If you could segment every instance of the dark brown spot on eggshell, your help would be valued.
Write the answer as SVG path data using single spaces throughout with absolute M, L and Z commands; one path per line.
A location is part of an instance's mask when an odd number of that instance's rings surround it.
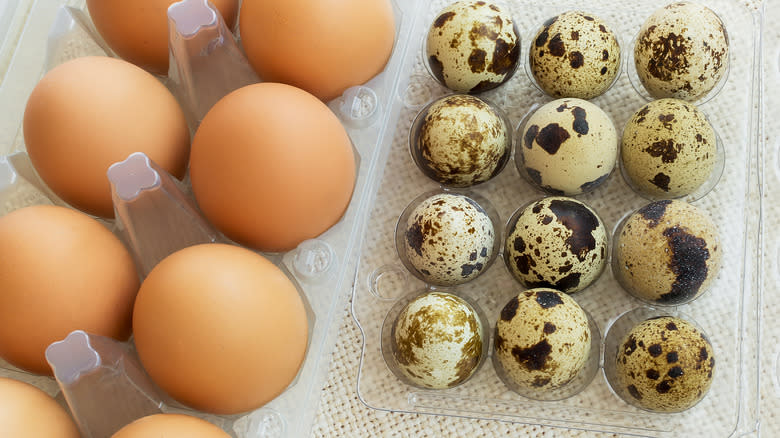
M 538 47 L 542 47 L 546 43 L 549 36 L 547 27 L 541 32 L 540 32 L 535 41 L 535 45 Z
M 407 243 L 411 249 L 412 249 L 420 256 L 422 256 L 422 246 L 424 242 L 424 236 L 422 232 L 422 227 L 419 222 L 415 222 L 406 232 L 406 237 Z
M 527 348 L 514 347 L 511 352 L 517 361 L 529 370 L 542 370 L 545 366 L 552 350 L 552 347 L 546 339 L 545 339 Z
M 641 215 L 644 219 L 650 222 L 648 227 L 653 228 L 659 224 L 664 215 L 666 211 L 667 206 L 671 204 L 672 200 L 662 200 L 653 202 L 640 209 L 636 212 Z
M 668 322 L 666 326 L 667 329 L 671 331 L 678 330 L 678 328 L 674 322 Z
M 673 381 L 669 380 L 664 380 L 662 381 L 656 385 L 656 391 L 661 394 L 665 394 L 669 392 L 671 389 L 671 385 Z
M 484 50 L 478 49 L 473 49 L 467 60 L 469 66 L 472 73 L 479 73 L 484 71 L 486 67 L 485 62 L 487 54 Z
M 532 386 L 537 387 L 542 387 L 550 383 L 551 379 L 550 377 L 538 376 L 537 375 L 532 383 Z
M 551 55 L 558 57 L 564 56 L 565 52 L 565 45 L 562 39 L 560 34 L 555 34 L 550 40 L 548 46 Z
M 681 227 L 670 227 L 662 233 L 666 238 L 672 254 L 668 267 L 676 275 L 670 291 L 660 296 L 660 301 L 668 303 L 675 303 L 685 301 L 697 295 L 702 285 L 706 281 L 708 273 L 707 261 L 711 256 L 705 240 L 689 233 Z
M 524 139 L 524 143 L 526 148 L 530 149 L 533 147 L 533 143 L 538 133 L 539 129 L 538 125 L 533 125 L 528 128 L 525 134 Z
M 677 378 L 683 375 L 684 373 L 683 369 L 679 366 L 674 366 L 676 367 L 673 367 L 668 371 L 667 375 L 672 378 Z
M 654 345 L 650 345 L 647 349 L 648 353 L 653 357 L 657 357 L 661 355 L 663 351 L 661 345 L 657 344 L 652 344 Z
M 586 207 L 582 203 L 560 199 L 555 199 L 549 202 L 549 209 L 556 215 L 557 221 L 571 231 L 571 235 L 566 239 L 566 243 L 573 254 L 577 256 L 580 261 L 584 261 L 589 253 L 595 249 L 596 243 L 592 233 L 599 225 L 598 218 Z
M 657 187 L 667 192 L 669 191 L 669 185 L 671 181 L 670 177 L 663 173 L 661 171 L 655 175 L 653 179 L 648 181 Z
M 658 371 L 654 369 L 648 369 L 646 372 L 646 376 L 647 378 L 652 380 L 656 380 L 661 377 Z
M 561 146 L 570 136 L 569 132 L 556 123 L 553 123 L 546 126 L 540 130 L 536 137 L 536 143 L 550 155 L 555 155 Z
M 433 25 L 434 28 L 441 28 L 456 15 L 456 13 L 454 12 L 446 12 L 437 17 Z
M 546 334 L 551 334 L 555 332 L 557 328 L 555 325 L 549 322 L 545 322 L 544 325 L 543 332 Z
M 679 359 L 678 353 L 676 352 L 670 352 L 666 354 L 667 363 L 674 363 L 678 361 Z
M 572 51 L 569 55 L 570 66 L 575 69 L 577 69 L 583 66 L 584 64 L 584 57 L 582 53 L 577 51 L 573 52 Z
M 584 135 L 588 134 L 589 130 L 589 126 L 587 120 L 587 114 L 584 108 L 578 107 L 572 108 L 572 112 L 574 119 L 572 126 L 575 132 L 579 134 Z
M 639 43 L 650 51 L 651 55 L 646 66 L 648 73 L 660 80 L 666 82 L 670 81 L 677 75 L 681 73 L 686 73 L 689 67 L 687 42 L 684 35 L 671 32 L 665 36 L 660 35 L 651 40 L 649 35 L 653 31 L 648 28 L 648 32 L 640 39 Z
M 631 396 L 638 400 L 642 400 L 642 397 L 635 385 L 630 385 L 626 387 L 628 391 Z
M 522 254 L 515 257 L 515 264 L 519 272 L 525 275 L 529 273 L 531 267 L 536 266 L 536 262 L 527 254 Z
M 561 298 L 556 292 L 541 291 L 536 291 L 536 301 L 542 308 L 546 309 L 551 308 L 564 303 Z
M 519 305 L 519 301 L 517 297 L 514 297 L 505 305 L 501 311 L 500 315 L 502 320 L 507 321 L 511 321 L 515 316 L 517 312 Z
M 654 142 L 643 150 L 651 156 L 657 158 L 661 158 L 663 163 L 674 163 L 677 158 L 678 154 L 682 149 L 682 146 L 676 145 L 673 139 L 667 139 Z

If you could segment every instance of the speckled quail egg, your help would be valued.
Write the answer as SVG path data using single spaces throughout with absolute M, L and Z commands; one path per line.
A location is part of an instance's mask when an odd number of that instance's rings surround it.
M 621 150 L 621 158 L 624 175 L 631 186 L 640 193 L 653 198 L 677 198 L 691 194 L 709 179 L 713 171 L 717 154 L 717 142 L 715 132 L 705 116 L 695 105 L 679 99 L 665 98 L 648 103 L 635 113 L 624 128 Z
M 431 72 L 437 80 L 451 90 L 462 93 L 477 93 L 494 88 L 509 80 L 516 70 L 520 53 L 520 35 L 515 23 L 511 16 L 493 3 L 482 1 L 458 1 L 445 8 L 437 15 L 428 32 L 426 43 L 426 58 Z
M 494 257 L 495 232 L 493 222 L 481 205 L 465 195 L 450 193 L 439 193 L 429 197 L 418 204 L 411 213 L 403 228 L 403 253 L 412 271 L 429 284 L 448 286 L 462 284 L 475 278 L 484 272 Z
M 581 202 L 571 198 L 559 197 L 548 197 L 533 203 L 517 211 L 509 223 L 504 253 L 509 270 L 520 283 L 529 288 L 548 287 L 568 293 L 576 292 L 583 289 L 593 282 L 602 272 L 606 262 L 607 242 L 607 232 L 603 223 L 593 210 Z
M 729 61 L 729 45 L 727 32 L 721 20 L 712 10 L 701 4 L 685 2 L 670 4 L 655 11 L 645 22 L 641 28 L 635 42 L 634 55 L 635 66 L 639 79 L 649 94 L 655 98 L 672 97 L 690 101 L 698 100 L 711 91 L 726 73 Z
M 597 16 L 579 11 L 567 11 L 546 21 L 533 40 L 529 54 L 530 70 L 538 85 L 544 92 L 554 97 L 574 97 L 584 99 L 591 99 L 604 93 L 611 85 L 617 77 L 621 62 L 620 46 L 616 35 L 606 23 Z
M 613 272 L 624 289 L 638 298 L 658 304 L 673 305 L 685 303 L 694 299 L 706 291 L 718 274 L 722 256 L 719 235 L 716 227 L 706 214 L 691 204 L 675 200 L 662 200 L 650 203 L 629 216 L 617 231 L 614 245 Z
M 501 115 L 487 103 L 477 97 L 468 95 L 452 95 L 443 97 L 432 104 L 417 117 L 422 118 L 419 128 L 413 133 L 411 141 L 411 151 L 415 161 L 426 176 L 444 185 L 455 187 L 466 187 L 486 181 L 497 175 L 504 167 L 511 153 L 511 138 L 507 125 Z
M 676 317 L 666 316 L 647 320 L 635 326 L 625 337 L 619 345 L 616 361 L 616 374 L 619 386 L 618 393 L 622 393 L 627 402 L 648 410 L 663 412 L 677 412 L 690 408 L 704 397 L 711 385 L 715 361 L 712 347 L 706 336 L 691 323 Z
M 597 106 L 585 100 L 573 98 L 565 98 L 550 102 L 536 109 L 525 122 L 520 141 L 522 146 L 518 145 L 515 151 L 518 169 L 521 173 L 526 175 L 533 184 L 551 194 L 572 196 L 592 190 L 608 178 L 616 163 L 618 144 L 616 130 L 609 116 Z
M 590 353 L 591 335 L 587 315 L 577 303 L 566 294 L 552 289 L 540 288 L 526 291 L 511 299 L 502 309 L 496 326 L 495 341 L 495 356 L 497 364 L 497 371 L 512 389 L 529 389 L 546 390 L 560 388 L 575 378 L 585 365 Z
M 429 292 L 416 298 L 406 305 L 395 321 L 392 332 L 392 348 L 398 369 L 414 385 L 427 388 L 438 389 L 454 387 L 466 381 L 478 367 L 483 357 L 483 325 L 475 309 L 460 297 L 448 293 L 438 292 Z

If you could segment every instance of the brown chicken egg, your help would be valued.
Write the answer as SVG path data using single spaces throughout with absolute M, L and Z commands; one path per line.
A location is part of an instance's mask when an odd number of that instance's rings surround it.
M 229 438 L 230 436 L 220 428 L 204 420 L 192 416 L 177 414 L 157 414 L 141 418 L 124 427 L 114 434 L 111 438 L 150 438 L 154 437 L 169 438 Z
M 275 83 L 261 83 L 239 89 L 220 100 L 205 116 L 195 136 L 192 147 L 191 172 L 192 187 L 197 201 L 207 218 L 229 238 L 241 244 L 263 251 L 279 252 L 293 249 L 301 242 L 322 234 L 342 217 L 351 198 L 356 176 L 355 155 L 349 138 L 343 126 L 327 106 L 310 94 L 292 86 Z
M 394 43 L 395 25 L 391 0 L 294 0 L 278 1 L 244 0 L 242 4 L 239 24 L 243 47 L 251 64 L 262 80 L 289 84 L 306 90 L 324 101 L 328 101 L 342 94 L 347 88 L 364 83 L 382 71 L 390 57 Z
M 132 152 L 143 152 L 164 169 L 178 178 L 183 177 L 187 166 L 190 136 L 183 111 L 174 97 L 154 76 L 125 61 L 106 57 L 81 57 L 60 65 L 49 72 L 37 85 L 28 99 L 23 122 L 24 138 L 31 161 L 45 183 L 68 204 L 95 216 L 110 217 L 114 216 L 110 185 L 105 173 L 111 164 L 126 159 Z
M 79 438 L 80 434 L 74 422 L 65 410 L 51 397 L 36 387 L 23 382 L 7 378 L 0 378 L 0 403 L 3 407 L 0 411 L 0 436 L 18 438 Z
M 141 362 L 153 380 L 173 398 L 190 407 L 215 414 L 236 414 L 256 409 L 278 396 L 294 379 L 303 361 L 308 341 L 308 322 L 304 303 L 296 287 L 282 271 L 262 256 L 241 247 L 222 244 L 203 244 L 186 248 L 167 257 L 154 268 L 143 282 L 136 301 L 133 316 L 134 339 Z
M 63 207 L 42 205 L 20 209 L 0 218 L 0 255 L 0 282 L 2 289 L 0 296 L 0 356 L 15 366 L 39 374 L 52 374 L 51 369 L 45 358 L 45 349 L 53 342 L 61 340 L 74 330 L 80 329 L 90 333 L 125 340 L 130 336 L 133 303 L 140 284 L 133 260 L 119 239 L 98 222 L 79 212 Z
M 97 30 L 112 50 L 124 59 L 155 74 L 164 75 L 168 74 L 169 52 L 168 48 L 169 36 L 167 9 L 179 0 L 143 0 L 121 1 L 87 0 L 88 11 Z M 209 0 L 222 15 L 228 27 L 232 28 L 236 21 L 239 7 L 239 0 Z

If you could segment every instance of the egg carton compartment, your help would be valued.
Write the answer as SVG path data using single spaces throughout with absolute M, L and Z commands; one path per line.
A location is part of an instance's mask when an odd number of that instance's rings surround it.
M 397 32 L 394 53 L 383 72 L 365 84 L 347 90 L 344 95 L 328 103 L 348 131 L 356 155 L 357 179 L 350 205 L 338 223 L 320 236 L 302 243 L 294 250 L 284 253 L 262 254 L 282 268 L 296 285 L 305 301 L 310 322 L 308 347 L 304 362 L 295 380 L 279 397 L 255 411 L 239 415 L 220 416 L 197 412 L 164 399 L 159 407 L 165 412 L 183 412 L 207 419 L 238 438 L 259 437 L 305 436 L 312 426 L 319 401 L 320 391 L 326 379 L 332 348 L 335 344 L 341 309 L 345 308 L 356 271 L 357 261 L 355 249 L 364 226 L 368 200 L 368 189 L 380 154 L 388 147 L 380 147 L 383 141 L 389 141 L 385 133 L 386 126 L 394 126 L 399 111 L 392 106 L 394 88 L 401 64 L 397 52 L 406 45 L 412 18 L 405 3 L 393 2 Z M 114 56 L 95 31 L 83 0 L 34 0 L 31 4 L 18 40 L 8 40 L 13 56 L 0 84 L 0 113 L 4 114 L 0 128 L 0 215 L 26 206 L 41 204 L 66 205 L 40 179 L 26 154 L 21 124 L 27 97 L 44 73 L 68 60 L 84 56 Z M 53 378 L 23 372 L 0 359 L 0 376 L 8 376 L 36 385 L 64 404 L 64 397 Z M 112 231 L 121 235 L 121 228 L 113 219 L 100 221 Z M 191 196 L 186 178 L 182 187 L 186 196 Z M 170 80 L 160 77 L 160 81 L 171 87 Z M 116 398 L 122 398 L 118 384 Z
M 722 85 L 699 106 L 707 115 L 723 145 L 724 172 L 711 191 L 692 204 L 705 211 L 718 227 L 723 251 L 722 269 L 709 290 L 692 303 L 659 309 L 689 315 L 709 336 L 717 362 L 712 388 L 700 403 L 681 413 L 663 414 L 644 411 L 627 404 L 609 387 L 604 372 L 604 346 L 602 342 L 599 372 L 582 392 L 559 401 L 533 401 L 507 389 L 489 360 L 463 385 L 444 390 L 417 389 L 396 378 L 382 354 L 382 322 L 398 301 L 414 291 L 442 289 L 424 283 L 409 272 L 400 261 L 393 232 L 403 210 L 418 195 L 441 187 L 422 173 L 409 154 L 409 132 L 419 111 L 431 100 L 451 93 L 432 78 L 425 66 L 424 38 L 437 13 L 451 2 L 439 1 L 417 4 L 408 44 L 399 55 L 403 63 L 394 106 L 401 113 L 397 124 L 388 127 L 371 189 L 371 209 L 359 252 L 359 262 L 351 310 L 364 338 L 357 388 L 359 399 L 370 408 L 386 411 L 420 413 L 553 426 L 579 430 L 600 431 L 649 436 L 731 436 L 754 432 L 758 418 L 758 297 L 760 290 L 757 278 L 759 183 L 756 162 L 760 150 L 758 105 L 761 12 L 750 4 L 726 0 L 705 2 L 723 20 L 729 36 L 731 65 Z M 618 33 L 622 46 L 623 71 L 607 93 L 591 100 L 611 117 L 619 136 L 627 121 L 647 100 L 629 80 L 631 43 L 645 19 L 666 1 L 631 1 L 614 7 L 592 0 L 549 4 L 499 3 L 514 16 L 523 39 L 520 63 L 527 64 L 529 39 L 546 19 L 568 10 L 580 10 L 601 17 Z M 597 281 L 572 297 L 591 315 L 604 339 L 619 316 L 648 306 L 623 290 L 613 276 L 610 261 Z M 630 189 L 617 168 L 597 189 L 575 197 L 592 208 L 604 220 L 610 240 L 622 218 L 649 202 Z M 491 323 L 491 334 L 504 304 L 523 290 L 500 260 L 471 282 L 445 290 L 460 291 L 475 298 Z M 522 178 L 514 165 L 509 165 L 495 178 L 469 190 L 491 202 L 499 214 L 501 231 L 516 208 L 545 195 Z M 509 82 L 479 95 L 500 107 L 516 128 L 530 109 L 554 99 L 539 92 L 521 64 Z M 763 160 L 774 168 L 777 156 Z M 778 52 L 771 54 L 777 67 Z M 780 254 L 775 246 L 769 254 Z

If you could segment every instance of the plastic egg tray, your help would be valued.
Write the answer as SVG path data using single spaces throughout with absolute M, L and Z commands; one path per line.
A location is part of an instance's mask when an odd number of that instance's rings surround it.
M 558 426 L 572 429 L 613 432 L 650 436 L 730 436 L 754 430 L 757 413 L 758 288 L 755 263 L 759 236 L 756 156 L 760 149 L 758 100 L 761 11 L 742 2 L 724 0 L 704 2 L 723 19 L 730 41 L 730 69 L 722 85 L 700 105 L 723 142 L 725 170 L 711 192 L 693 202 L 713 219 L 720 231 L 724 257 L 719 277 L 704 295 L 688 304 L 656 309 L 630 296 L 619 286 L 609 266 L 593 285 L 571 296 L 593 317 L 602 335 L 600 370 L 582 392 L 558 401 L 534 401 L 507 389 L 489 360 L 464 384 L 445 390 L 418 389 L 403 382 L 392 372 L 392 355 L 382 349 L 383 323 L 398 301 L 425 290 L 448 290 L 475 298 L 493 328 L 503 304 L 523 290 L 501 262 L 493 263 L 477 280 L 452 288 L 431 287 L 411 274 L 400 262 L 393 233 L 403 209 L 420 194 L 440 187 L 417 168 L 409 153 L 409 132 L 416 114 L 431 100 L 450 93 L 433 79 L 425 67 L 424 42 L 429 27 L 447 1 L 418 2 L 406 47 L 396 47 L 402 72 L 394 91 L 393 111 L 399 111 L 398 123 L 387 127 L 376 172 L 372 176 L 372 202 L 359 254 L 359 264 L 351 309 L 364 337 L 357 392 L 361 401 L 374 409 Z M 612 328 L 644 316 L 667 313 L 687 315 L 707 333 L 715 351 L 717 367 L 709 393 L 695 407 L 677 414 L 663 414 L 640 410 L 623 401 L 609 386 L 606 376 L 612 346 L 604 344 Z M 601 17 L 618 33 L 622 46 L 623 69 L 615 84 L 604 94 L 591 101 L 609 114 L 619 134 L 629 117 L 648 101 L 632 73 L 631 44 L 643 21 L 666 1 L 629 1 L 612 8 L 599 1 L 570 2 L 502 3 L 512 14 L 522 35 L 521 63 L 525 64 L 535 32 L 546 19 L 568 10 L 580 10 Z M 611 237 L 622 218 L 649 202 L 632 191 L 616 168 L 607 181 L 592 192 L 575 197 L 592 207 L 605 222 Z M 525 181 L 512 164 L 494 179 L 469 189 L 489 201 L 499 211 L 501 236 L 512 213 L 527 202 L 545 196 Z M 481 95 L 500 107 L 516 128 L 530 110 L 553 99 L 537 90 L 522 64 L 510 81 Z
M 92 423 L 84 435 L 105 438 L 124 424 L 118 418 L 129 420 L 157 412 L 180 412 L 205 418 L 238 438 L 304 436 L 310 430 L 316 414 L 321 389 L 326 379 L 332 347 L 336 344 L 338 324 L 343 316 L 356 268 L 355 252 L 367 202 L 366 191 L 384 128 L 383 121 L 389 116 L 390 91 L 398 75 L 399 61 L 392 59 L 384 72 L 363 86 L 353 87 L 328 104 L 347 129 L 357 154 L 358 178 L 350 207 L 336 225 L 317 238 L 305 241 L 294 250 L 279 254 L 262 254 L 282 268 L 298 287 L 306 303 L 309 320 L 309 341 L 305 360 L 297 376 L 284 393 L 263 407 L 243 415 L 219 416 L 194 411 L 162 397 L 147 396 L 157 392 L 137 365 L 132 343 L 123 344 L 77 332 L 72 333 L 53 354 L 68 362 L 73 350 L 88 348 L 87 352 L 101 357 L 106 363 L 87 361 L 88 373 L 67 375 L 64 384 L 70 385 L 66 391 L 53 378 L 29 374 L 0 360 L 0 375 L 35 384 L 64 404 L 68 401 L 71 411 L 79 422 Z M 0 31 L 8 35 L 0 53 L 9 54 L 9 66 L 1 66 L 0 111 L 3 115 L 0 128 L 0 215 L 35 203 L 64 205 L 37 176 L 25 152 L 21 123 L 27 97 L 43 74 L 62 63 L 81 56 L 113 56 L 94 30 L 84 0 L 36 0 L 9 3 L 9 17 L 24 17 L 7 24 L 5 13 L 0 21 Z M 172 212 L 184 205 L 185 216 L 197 223 L 201 222 L 178 194 L 162 200 Z M 205 112 L 200 101 L 186 102 L 179 96 L 191 123 Z M 141 157 L 134 162 L 126 161 L 125 168 L 140 167 L 145 172 L 161 170 Z M 163 192 L 176 186 L 184 189 L 184 197 L 189 196 L 186 184 L 178 185 L 161 173 Z M 405 14 L 396 6 L 397 35 L 404 35 Z M 125 231 L 119 221 L 101 221 L 119 236 Z M 152 217 L 135 217 L 136 225 L 156 227 Z M 112 368 L 111 356 L 131 362 Z M 119 177 L 120 183 L 134 184 L 131 178 Z M 170 79 L 161 77 L 163 84 L 174 88 Z M 165 240 L 163 233 L 148 238 Z M 112 380 L 100 379 L 107 373 Z M 75 371 L 85 364 L 76 363 Z

